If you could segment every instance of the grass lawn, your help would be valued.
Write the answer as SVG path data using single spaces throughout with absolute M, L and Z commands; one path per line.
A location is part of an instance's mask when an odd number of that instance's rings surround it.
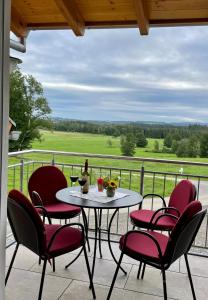
M 32 147 L 35 149 L 53 150 L 60 151 L 77 152 L 84 153 L 105 154 L 112 155 L 121 155 L 120 146 L 120 138 L 117 138 L 101 135 L 79 133 L 63 132 L 54 132 L 42 131 L 43 138 L 42 142 L 34 142 Z M 136 148 L 135 156 L 139 157 L 150 158 L 176 160 L 182 161 L 184 160 L 194 162 L 194 161 L 203 162 L 208 162 L 208 158 L 178 158 L 175 154 L 161 153 L 156 153 L 152 152 L 154 145 L 155 139 L 148 139 L 148 144 L 146 148 Z M 208 175 L 206 168 L 202 167 L 197 167 L 178 165 L 163 164 L 153 163 L 149 163 L 145 162 L 144 167 L 150 170 L 158 170 L 163 171 L 176 172 L 183 166 L 184 170 L 184 173 L 189 173 L 195 174 Z M 95 159 L 94 162 L 100 165 L 110 165 L 119 167 L 136 169 L 140 168 L 141 164 L 140 162 L 119 161 Z M 76 158 L 72 158 L 72 161 L 83 162 L 83 159 Z M 160 148 L 164 147 L 163 146 L 163 140 L 159 140 Z M 112 143 L 111 147 L 108 146 L 107 141 L 110 139 Z

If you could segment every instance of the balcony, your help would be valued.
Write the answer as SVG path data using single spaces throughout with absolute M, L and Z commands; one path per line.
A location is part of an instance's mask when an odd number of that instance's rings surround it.
M 68 179 L 71 174 L 80 174 L 83 165 L 78 162 L 79 157 L 83 162 L 85 157 L 90 157 L 90 172 L 91 184 L 95 184 L 95 179 L 100 175 L 110 174 L 112 177 L 117 175 L 121 176 L 120 187 L 129 188 L 145 194 L 150 192 L 159 193 L 167 199 L 173 186 L 181 179 L 186 178 L 192 180 L 197 188 L 197 199 L 201 200 L 203 207 L 207 207 L 207 194 L 208 188 L 206 172 L 207 164 L 199 163 L 199 174 L 191 174 L 190 172 L 182 174 L 177 171 L 182 166 L 191 166 L 195 164 L 188 162 L 159 161 L 146 159 L 132 158 L 132 168 L 119 168 L 117 162 L 121 161 L 121 157 L 111 157 L 112 161 L 111 166 L 103 166 L 102 162 L 107 156 L 49 151 L 31 150 L 10 154 L 12 162 L 9 166 L 9 188 L 17 188 L 27 193 L 27 181 L 33 171 L 41 165 L 48 164 L 54 164 L 61 168 Z M 89 284 L 86 268 L 82 256 L 67 270 L 63 267 L 76 255 L 76 252 L 56 259 L 56 272 L 53 273 L 49 264 L 43 292 L 43 299 L 73 299 L 92 299 L 91 293 L 88 288 Z M 138 262 L 126 257 L 123 261 L 123 266 L 127 271 L 127 277 L 120 272 L 118 276 L 111 299 L 153 299 L 163 299 L 162 281 L 160 271 L 151 268 L 147 269 L 143 280 L 137 280 Z M 38 265 L 38 259 L 34 254 L 21 246 L 6 289 L 6 299 L 37 299 L 42 267 Z M 208 288 L 207 284 L 208 270 L 208 244 L 207 240 L 208 226 L 208 220 L 206 216 L 191 250 L 189 258 L 197 299 L 203 300 L 207 299 Z M 103 258 L 99 259 L 99 253 L 96 262 L 94 280 L 97 299 L 106 299 L 116 266 L 109 251 L 104 233 L 102 239 Z M 169 299 L 192 299 L 189 283 L 184 260 L 175 262 L 167 273 L 167 281 Z M 128 218 L 130 209 L 121 209 L 114 220 L 112 228 L 113 252 L 118 259 L 120 253 L 117 241 L 120 235 L 133 227 Z M 8 226 L 7 243 L 7 267 L 14 249 L 13 239 Z M 92 210 L 86 210 L 90 231 L 90 242 L 93 247 L 93 240 L 94 216 Z M 108 227 L 111 211 L 104 211 L 102 224 L 104 228 Z M 161 206 L 160 202 L 155 201 L 151 198 L 145 204 L 147 208 L 156 208 Z M 164 172 L 160 166 L 165 163 L 172 172 Z M 158 165 L 156 169 L 151 169 L 149 163 L 155 161 Z M 90 263 L 92 263 L 92 250 L 89 254 Z M 127 159 L 123 158 L 124 167 Z M 81 222 L 81 218 L 76 219 Z
M 54 274 L 49 265 L 48 267 L 43 292 L 43 300 L 64 300 L 68 299 L 73 300 L 85 300 L 92 299 L 91 291 L 88 289 L 89 285 L 87 273 L 83 258 L 81 257 L 66 271 L 64 267 L 75 254 L 73 253 L 56 259 L 56 271 Z M 128 271 L 127 277 L 121 272 L 119 272 L 111 300 L 132 300 L 136 299 L 149 300 L 156 300 L 163 299 L 162 281 L 160 271 L 148 267 L 143 280 L 137 280 L 138 263 L 130 258 L 124 257 L 123 267 Z M 41 268 L 38 264 L 37 256 L 21 246 L 10 276 L 6 290 L 6 300 L 16 300 L 37 299 L 41 273 Z M 192 296 L 183 258 L 175 263 L 167 273 L 167 284 L 169 299 L 191 300 Z M 115 268 L 115 264 L 112 260 L 107 245 L 104 241 L 102 245 L 103 253 L 103 259 L 97 258 L 96 263 L 94 279 L 95 289 L 98 300 L 105 300 L 109 289 Z M 203 257 L 189 256 L 190 265 L 193 277 L 197 299 L 202 300 L 207 299 L 208 289 L 207 280 L 208 282 L 208 259 Z M 10 261 L 14 246 L 10 246 L 6 251 L 7 257 L 7 266 Z M 116 243 L 113 248 L 118 257 L 120 252 Z M 92 255 L 92 251 L 89 255 L 90 264 Z

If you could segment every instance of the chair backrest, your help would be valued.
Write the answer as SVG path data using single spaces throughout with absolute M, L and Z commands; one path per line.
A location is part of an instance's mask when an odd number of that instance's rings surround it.
M 164 256 L 165 260 L 167 260 L 170 264 L 179 258 L 179 257 L 188 252 L 193 242 L 203 220 L 206 214 L 206 210 L 202 210 L 202 204 L 198 201 L 193 201 L 188 205 L 182 214 L 172 231 L 170 235 L 166 250 Z
M 43 166 L 35 170 L 31 176 L 28 183 L 28 188 L 31 200 L 32 200 L 32 192 L 35 191 L 39 194 L 44 205 L 57 202 L 56 196 L 55 196 L 58 190 L 68 187 L 67 186 L 67 181 L 62 171 L 56 167 L 51 165 L 47 166 Z
M 180 214 L 182 214 L 187 205 L 196 198 L 196 190 L 194 185 L 188 180 L 182 180 L 176 185 L 172 193 L 171 194 L 168 206 L 177 208 L 179 210 Z M 172 214 L 175 213 L 171 211 Z
M 8 219 L 14 236 L 16 241 L 21 244 L 25 246 L 37 254 L 40 255 L 44 253 L 46 248 L 46 244 L 45 229 L 42 221 L 39 215 L 33 205 L 27 197 L 18 190 L 13 189 L 9 192 L 8 199 Z

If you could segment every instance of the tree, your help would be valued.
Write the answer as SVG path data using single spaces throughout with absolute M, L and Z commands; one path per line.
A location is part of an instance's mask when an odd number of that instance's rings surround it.
M 133 135 L 129 134 L 125 135 L 122 135 L 121 138 L 120 143 L 121 147 L 121 151 L 122 155 L 129 156 L 133 156 L 135 153 L 135 140 Z
M 172 143 L 171 149 L 173 153 L 176 153 L 178 146 L 179 141 L 175 140 L 173 140 Z
M 206 134 L 203 134 L 200 140 L 200 157 L 208 157 L 208 133 L 204 133 Z
M 112 147 L 112 140 L 109 138 L 106 142 L 106 143 L 108 147 Z
M 158 140 L 155 140 L 154 143 L 154 152 L 159 152 L 160 148 L 159 150 L 159 144 Z
M 197 157 L 200 153 L 200 143 L 198 137 L 196 135 L 192 135 L 191 137 L 190 135 L 189 141 L 188 156 L 191 157 Z
M 171 133 L 168 133 L 165 137 L 164 142 L 164 146 L 169 147 L 167 148 L 171 148 L 172 144 L 172 137 Z
M 176 151 L 176 155 L 179 157 L 188 157 L 189 145 L 189 140 L 187 139 L 182 139 L 178 144 L 177 150 Z
M 136 146 L 139 147 L 146 147 L 148 143 L 147 139 L 146 139 L 144 134 L 143 131 L 139 131 L 141 132 L 137 132 L 136 135 Z
M 43 89 L 40 83 L 36 81 L 34 77 L 30 75 L 23 75 L 18 68 L 10 75 L 10 115 L 12 119 L 16 122 L 17 129 L 21 131 L 20 137 L 18 141 L 10 141 L 10 150 L 20 150 L 30 148 L 32 141 L 36 139 L 40 140 L 41 136 L 39 130 L 40 127 L 45 128 L 51 128 L 51 123 L 48 115 L 51 113 L 51 110 L 46 99 L 43 94 Z

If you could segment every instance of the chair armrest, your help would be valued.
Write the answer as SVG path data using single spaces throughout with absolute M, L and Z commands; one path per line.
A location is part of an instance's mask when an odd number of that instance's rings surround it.
M 36 205 L 40 205 L 40 206 L 44 207 L 44 205 L 42 201 L 41 197 L 37 191 L 32 191 L 31 198 L 32 202 L 36 207 Z
M 51 223 L 52 225 L 51 219 L 45 207 L 44 207 L 40 205 L 36 205 L 38 206 L 34 206 L 34 207 L 42 210 L 43 212 L 44 220 L 45 218 L 46 216 L 50 225 Z M 43 223 L 46 223 L 44 221 L 43 219 Z
M 162 207 L 164 208 L 160 208 L 155 211 L 151 218 L 150 223 L 150 225 L 153 221 L 155 217 L 159 212 L 164 211 L 172 210 L 176 212 L 177 212 L 179 218 L 180 216 L 180 212 L 174 207 Z M 172 215 L 171 213 L 170 215 Z
M 162 261 L 162 252 L 159 244 L 156 238 L 152 236 L 149 232 L 140 230 L 135 231 L 135 230 L 132 231 L 127 232 L 127 234 L 125 236 L 123 247 L 124 249 L 126 246 L 127 240 L 129 236 L 130 235 L 134 233 L 138 234 L 139 236 L 139 234 L 144 235 L 151 239 L 155 244 L 157 248 L 159 256 L 159 257 Z M 122 250 L 123 252 L 123 249 Z
M 154 226 L 156 225 L 159 220 L 160 219 L 166 216 L 170 217 L 176 220 L 177 220 L 180 218 L 176 216 L 168 213 L 165 213 L 157 217 L 155 221 L 153 223 L 153 219 L 151 223 L 150 221 L 150 227 L 152 224 L 152 230 L 154 230 Z
M 152 193 L 148 193 L 150 194 L 145 194 L 143 197 L 142 204 L 143 202 L 143 200 L 148 197 L 150 196 L 154 196 L 157 197 L 161 199 L 164 207 L 166 207 L 166 203 L 164 199 L 161 195 Z
M 82 227 L 81 228 L 83 240 L 84 242 L 84 226 L 80 223 L 69 223 L 71 224 L 66 224 L 60 227 L 55 231 L 50 240 L 48 246 L 47 250 L 49 251 L 55 239 L 59 233 L 61 231 L 67 227 L 76 226 Z

